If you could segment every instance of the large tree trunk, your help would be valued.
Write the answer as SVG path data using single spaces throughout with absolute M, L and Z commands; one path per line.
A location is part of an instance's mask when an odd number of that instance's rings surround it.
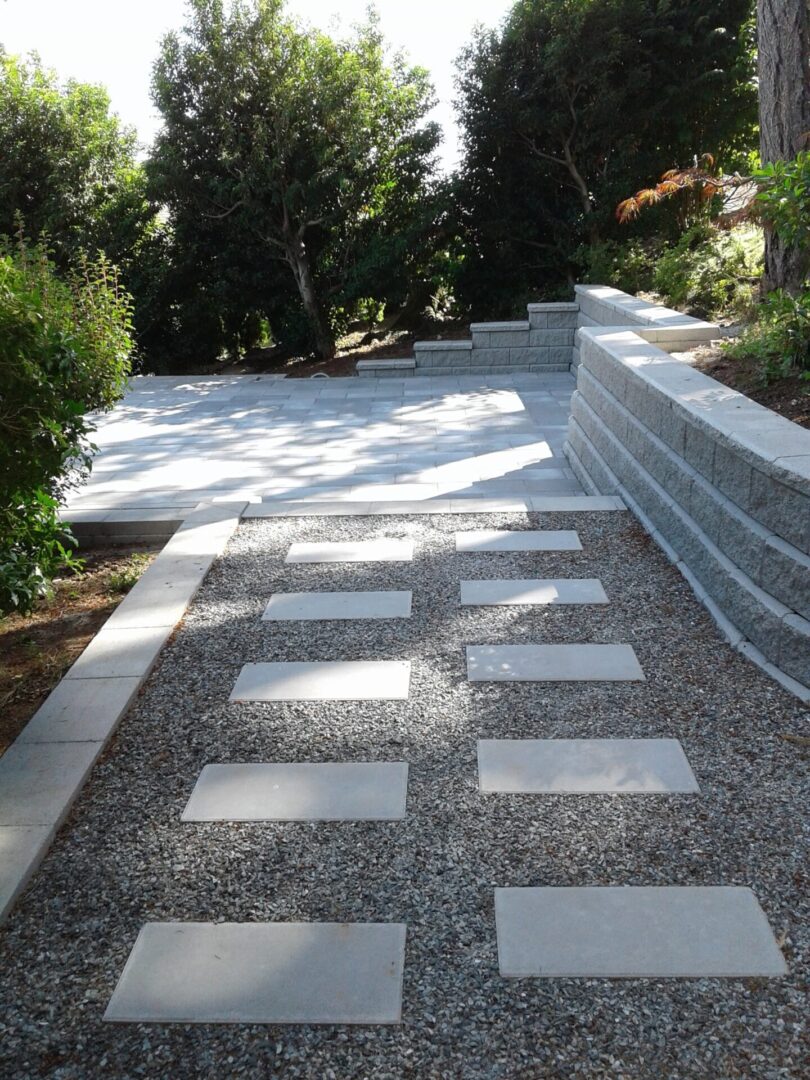
M 316 353 L 320 359 L 327 360 L 334 358 L 336 350 L 335 343 L 326 315 L 318 297 L 311 271 L 308 254 L 304 242 L 296 238 L 289 243 L 287 250 L 287 258 L 294 275 L 304 309 L 311 325 Z
M 763 163 L 792 159 L 807 146 L 810 129 L 810 2 L 806 0 L 757 0 L 759 90 L 760 108 L 760 146 Z M 766 259 L 765 282 L 768 289 L 781 288 L 796 292 L 801 288 L 806 274 L 806 265 L 796 249 L 787 246 L 769 230 L 766 235 Z

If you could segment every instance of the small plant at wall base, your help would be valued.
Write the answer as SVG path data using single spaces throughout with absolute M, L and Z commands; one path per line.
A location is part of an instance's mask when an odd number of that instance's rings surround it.
M 74 539 L 58 518 L 58 506 L 65 493 L 88 476 L 94 448 L 89 438 L 94 428 L 86 413 L 110 409 L 124 392 L 132 347 L 130 302 L 119 286 L 115 270 L 104 260 L 79 259 L 79 269 L 60 279 L 44 248 L 19 241 L 16 247 L 0 245 L 0 612 L 29 611 L 40 597 L 48 594 L 52 577 L 62 568 L 79 566 L 72 553 Z

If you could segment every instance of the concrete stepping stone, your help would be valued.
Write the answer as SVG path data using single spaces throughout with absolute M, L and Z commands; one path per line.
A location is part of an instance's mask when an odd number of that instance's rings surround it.
M 787 967 L 764 913 L 751 890 L 743 887 L 667 887 L 581 887 L 501 888 L 494 891 L 500 975 L 507 977 L 657 978 L 754 977 L 786 975 Z
M 464 580 L 460 582 L 461 606 L 498 606 L 529 605 L 546 606 L 609 603 L 601 582 L 597 579 L 497 579 L 493 580 Z
M 242 669 L 230 697 L 230 701 L 330 701 L 391 700 L 406 699 L 409 693 L 410 661 L 326 661 L 322 662 L 272 662 L 247 664 Z
M 144 1023 L 400 1024 L 406 926 L 399 924 L 275 923 L 228 923 L 172 922 L 146 924 L 141 930 L 104 1016 L 104 1021 Z
M 331 563 L 412 561 L 414 546 L 412 539 L 379 538 L 373 540 L 353 542 L 304 542 L 292 544 L 284 561 L 289 564 L 298 563 Z
M 486 645 L 466 646 L 468 680 L 473 681 L 515 682 L 608 681 L 644 681 L 645 677 L 632 646 L 624 644 L 559 644 L 533 645 Z
M 482 792 L 545 794 L 550 793 L 699 793 L 699 787 L 679 741 L 674 739 L 577 739 L 539 740 L 478 740 L 479 785 Z
M 204 767 L 182 816 L 182 821 L 302 821 L 399 820 L 405 817 L 408 773 L 408 763 L 280 763 L 212 764 Z
M 357 591 L 353 592 L 323 592 L 277 593 L 273 595 L 262 617 L 264 621 L 384 619 L 399 618 L 409 618 L 411 614 L 412 591 Z
M 531 531 L 479 530 L 457 532 L 455 536 L 456 552 L 520 552 L 543 551 L 581 551 L 582 546 L 577 533 L 573 531 L 557 530 Z

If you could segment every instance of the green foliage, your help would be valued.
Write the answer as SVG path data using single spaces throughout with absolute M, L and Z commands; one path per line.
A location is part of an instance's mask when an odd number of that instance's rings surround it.
M 60 565 L 72 565 L 68 549 L 70 536 L 57 520 L 57 502 L 88 474 L 93 447 L 88 438 L 93 428 L 86 412 L 112 408 L 125 387 L 131 346 L 129 305 L 107 260 L 81 261 L 78 269 L 59 279 L 43 248 L 28 248 L 21 242 L 16 250 L 0 246 L 0 611 L 28 610 L 39 595 L 47 593 L 49 581 Z
M 609 285 L 615 288 L 631 293 L 645 292 L 653 289 L 657 262 L 666 245 L 664 239 L 659 237 L 633 238 L 624 242 L 610 239 L 597 244 L 584 246 L 578 254 L 583 268 L 581 280 L 586 283 Z
M 134 586 L 148 567 L 152 559 L 148 554 L 136 552 L 132 554 L 127 562 L 118 570 L 110 574 L 108 581 L 108 586 L 111 592 L 122 594 L 129 592 Z
M 345 41 L 302 27 L 285 14 L 281 0 L 238 0 L 226 11 L 220 0 L 191 0 L 189 20 L 182 34 L 167 35 L 154 74 L 154 98 L 165 122 L 148 167 L 154 196 L 169 209 L 180 297 L 201 288 L 235 329 L 257 311 L 269 320 L 274 338 L 288 345 L 283 328 L 296 322 L 295 310 L 306 313 L 310 341 L 323 356 L 334 351 L 331 313 L 370 296 L 381 303 L 406 294 L 421 269 L 420 240 L 435 225 L 430 186 L 438 129 L 422 122 L 433 101 L 425 70 L 407 67 L 399 56 L 389 60 L 373 18 Z
M 678 241 L 658 257 L 653 277 L 653 285 L 666 304 L 704 318 L 746 314 L 751 309 L 763 267 L 764 245 L 762 230 L 749 224 L 728 230 L 719 229 L 706 222 L 691 227 Z
M 810 256 L 810 152 L 802 151 L 795 159 L 765 164 L 755 171 L 753 178 L 760 184 L 760 190 L 756 198 L 756 205 L 763 218 L 772 226 L 784 244 L 797 249 L 803 256 L 805 273 Z
M 618 200 L 644 180 L 691 158 L 696 146 L 712 147 L 725 167 L 733 169 L 756 143 L 757 102 L 754 82 L 750 0 L 722 0 L 708 5 L 702 0 L 517 0 L 500 31 L 479 30 L 458 61 L 458 108 L 464 136 L 464 158 L 458 189 L 459 210 L 467 241 L 468 257 L 458 287 L 463 300 L 480 314 L 506 307 L 509 296 L 526 291 L 545 292 L 548 284 L 576 278 L 582 269 L 573 254 L 584 244 L 597 245 L 621 236 L 613 212 Z M 637 235 L 677 236 L 680 225 L 672 208 L 660 207 L 638 226 Z
M 753 359 L 759 364 L 766 382 L 775 379 L 800 373 L 804 379 L 810 379 L 810 292 L 806 291 L 795 297 L 782 290 L 776 290 L 768 295 L 757 309 L 755 321 L 740 338 L 726 346 L 729 355 L 737 359 Z

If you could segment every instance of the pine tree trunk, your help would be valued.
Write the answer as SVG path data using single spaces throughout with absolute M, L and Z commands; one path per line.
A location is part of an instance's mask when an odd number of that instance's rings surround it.
M 296 240 L 288 245 L 287 258 L 294 275 L 303 306 L 311 326 L 316 354 L 322 361 L 334 358 L 336 351 L 335 342 L 327 319 L 318 297 L 311 271 L 308 254 L 303 241 Z
M 792 159 L 807 146 L 810 126 L 810 0 L 757 0 L 758 56 L 760 112 L 760 146 L 763 163 Z M 800 289 L 804 281 L 806 266 L 798 251 L 786 245 L 769 230 L 766 234 L 766 256 L 765 283 L 767 289 L 782 288 L 794 292 Z

